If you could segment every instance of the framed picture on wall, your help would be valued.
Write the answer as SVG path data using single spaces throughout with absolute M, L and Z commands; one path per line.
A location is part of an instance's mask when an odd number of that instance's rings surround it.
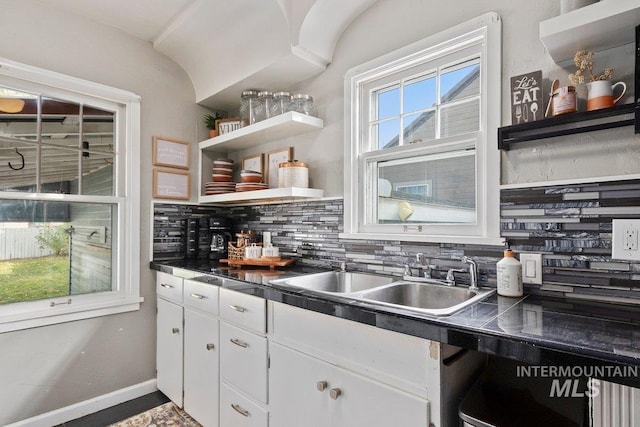
M 173 171 L 154 169 L 153 172 L 153 198 L 171 199 L 180 200 L 189 200 L 190 196 L 190 176 L 189 172 Z
M 267 153 L 266 168 L 266 175 L 267 179 L 264 181 L 268 183 L 269 188 L 278 188 L 278 174 L 279 164 L 285 162 L 289 161 L 293 159 L 293 147 L 288 147 L 275 150 Z
M 189 142 L 180 141 L 172 139 L 157 136 L 153 136 L 153 165 L 160 166 L 183 169 L 189 169 L 189 158 L 190 146 Z

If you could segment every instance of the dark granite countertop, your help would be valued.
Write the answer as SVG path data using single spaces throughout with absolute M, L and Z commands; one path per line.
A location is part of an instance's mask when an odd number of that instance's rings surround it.
M 533 365 L 578 366 L 584 367 L 601 366 L 608 372 L 618 367 L 636 367 L 640 372 L 640 307 L 526 295 L 521 298 L 510 298 L 493 295 L 450 316 L 435 317 L 412 311 L 379 306 L 339 296 L 319 294 L 307 291 L 298 291 L 269 284 L 269 280 L 290 276 L 325 271 L 308 267 L 296 266 L 272 271 L 263 269 L 231 269 L 213 262 L 151 262 L 151 269 L 172 273 L 175 267 L 196 272 L 195 280 L 210 282 L 213 276 L 231 279 L 223 281 L 222 286 L 282 303 L 382 328 L 515 360 Z M 634 368 L 622 374 L 602 378 L 640 388 L 640 378 L 626 374 Z

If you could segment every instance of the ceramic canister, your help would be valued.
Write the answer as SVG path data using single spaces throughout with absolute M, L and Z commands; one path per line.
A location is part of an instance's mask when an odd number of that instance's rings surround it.
M 309 173 L 307 164 L 296 160 L 285 162 L 279 164 L 278 175 L 278 183 L 280 188 L 295 187 L 308 188 L 309 184 Z

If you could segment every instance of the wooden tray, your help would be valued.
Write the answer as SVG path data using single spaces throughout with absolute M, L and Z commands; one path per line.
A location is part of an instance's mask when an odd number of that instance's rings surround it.
M 291 258 L 286 258 L 275 257 L 271 258 L 266 258 L 244 259 L 240 260 L 224 259 L 220 259 L 220 262 L 229 264 L 231 266 L 254 266 L 269 267 L 272 271 L 276 267 L 283 267 L 292 264 L 295 260 Z

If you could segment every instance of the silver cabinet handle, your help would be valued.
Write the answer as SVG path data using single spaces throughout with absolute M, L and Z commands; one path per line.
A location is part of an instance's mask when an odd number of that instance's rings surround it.
M 246 410 L 241 407 L 240 405 L 236 404 L 231 404 L 231 407 L 237 412 L 242 415 L 246 417 L 249 417 L 250 415 L 249 411 Z
M 190 296 L 196 299 L 197 299 L 201 300 L 207 298 L 204 296 L 199 294 L 193 293 L 191 293 Z
M 178 334 L 180 331 L 180 329 L 178 328 L 172 328 L 172 333 L 174 334 Z
M 207 344 L 206 345 L 206 349 L 209 351 L 215 349 L 215 345 L 213 343 L 209 343 Z
M 331 399 L 336 400 L 340 397 L 342 393 L 340 388 L 334 388 L 330 390 L 330 395 Z
M 247 309 L 243 307 L 235 305 L 229 305 L 229 309 L 230 308 L 238 312 L 239 312 L 243 313 L 247 311 Z
M 318 391 L 323 392 L 328 386 L 328 382 L 323 380 L 317 382 L 316 385 Z
M 162 283 L 160 286 L 164 288 L 169 288 L 167 289 L 174 288 L 174 286 L 169 284 Z
M 236 345 L 244 348 L 248 348 L 249 346 L 249 344 L 236 338 L 233 338 L 229 341 Z

